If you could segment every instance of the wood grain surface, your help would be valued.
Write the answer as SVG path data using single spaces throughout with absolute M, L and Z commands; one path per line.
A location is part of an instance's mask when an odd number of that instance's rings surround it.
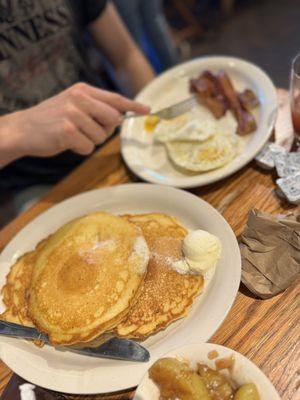
M 300 357 L 300 330 L 299 325 L 300 287 L 299 282 L 295 282 L 285 292 L 269 300 L 260 300 L 255 298 L 245 287 L 241 286 L 235 302 L 225 321 L 215 335 L 211 338 L 211 342 L 219 343 L 237 350 L 255 362 L 269 377 L 284 400 L 293 400 L 300 399 L 299 363 Z M 296 207 L 283 202 L 274 193 L 274 177 L 269 173 L 265 173 L 259 170 L 253 162 L 234 175 L 220 182 L 210 186 L 191 191 L 206 200 L 221 212 L 233 229 L 237 236 L 241 233 L 246 223 L 249 210 L 255 208 L 272 213 L 285 213 L 296 211 Z M 46 209 L 68 197 L 90 189 L 105 187 L 138 180 L 129 173 L 121 159 L 119 138 L 115 137 L 93 156 L 53 189 L 49 194 L 30 209 L 17 218 L 0 232 L 0 248 L 1 250 L 18 231 L 36 216 Z M 3 390 L 11 373 L 4 364 L 0 362 L 0 372 L 1 390 Z M 131 398 L 129 393 L 124 395 L 120 398 Z M 117 398 L 104 396 L 106 399 Z

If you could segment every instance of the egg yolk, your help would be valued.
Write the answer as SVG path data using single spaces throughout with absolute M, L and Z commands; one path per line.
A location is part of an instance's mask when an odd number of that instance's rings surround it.
M 160 119 L 159 117 L 154 115 L 149 115 L 151 116 L 147 116 L 145 122 L 144 126 L 146 131 L 149 133 L 152 133 L 155 128 L 160 121 Z

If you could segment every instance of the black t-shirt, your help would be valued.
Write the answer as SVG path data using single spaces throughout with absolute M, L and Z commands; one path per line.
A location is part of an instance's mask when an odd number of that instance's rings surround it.
M 85 47 L 83 43 L 83 38 L 85 27 L 102 13 L 108 0 L 7 0 L 0 3 L 0 116 L 5 114 L 32 106 L 58 93 L 79 81 L 84 81 L 101 87 L 102 81 L 90 68 L 86 60 Z M 66 152 L 59 156 L 43 159 L 31 157 L 19 160 L 0 170 L 0 191 L 6 188 L 18 188 L 40 183 L 51 183 L 56 181 L 81 161 L 82 157 Z

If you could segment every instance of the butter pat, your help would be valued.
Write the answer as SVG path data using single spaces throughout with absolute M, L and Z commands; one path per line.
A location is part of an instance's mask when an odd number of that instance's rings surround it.
M 215 268 L 220 258 L 222 245 L 219 239 L 215 236 L 206 231 L 201 230 L 189 231 L 183 242 L 182 248 L 183 258 L 172 262 L 170 266 L 180 274 L 201 274 L 210 269 Z
M 216 267 L 221 255 L 221 243 L 219 239 L 215 236 L 206 231 L 200 230 L 196 230 L 188 233 L 184 240 L 182 249 L 185 260 L 189 267 L 191 271 L 197 273 L 201 273 L 208 269 Z

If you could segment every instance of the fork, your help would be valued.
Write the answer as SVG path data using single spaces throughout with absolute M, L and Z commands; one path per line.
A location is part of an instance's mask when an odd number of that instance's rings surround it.
M 155 116 L 159 118 L 160 119 L 169 120 L 177 117 L 185 113 L 195 106 L 197 102 L 196 96 L 192 96 L 182 101 L 155 112 L 146 115 L 147 117 L 150 116 Z M 131 118 L 145 117 L 145 115 L 134 114 L 124 115 L 123 120 L 125 120 Z

